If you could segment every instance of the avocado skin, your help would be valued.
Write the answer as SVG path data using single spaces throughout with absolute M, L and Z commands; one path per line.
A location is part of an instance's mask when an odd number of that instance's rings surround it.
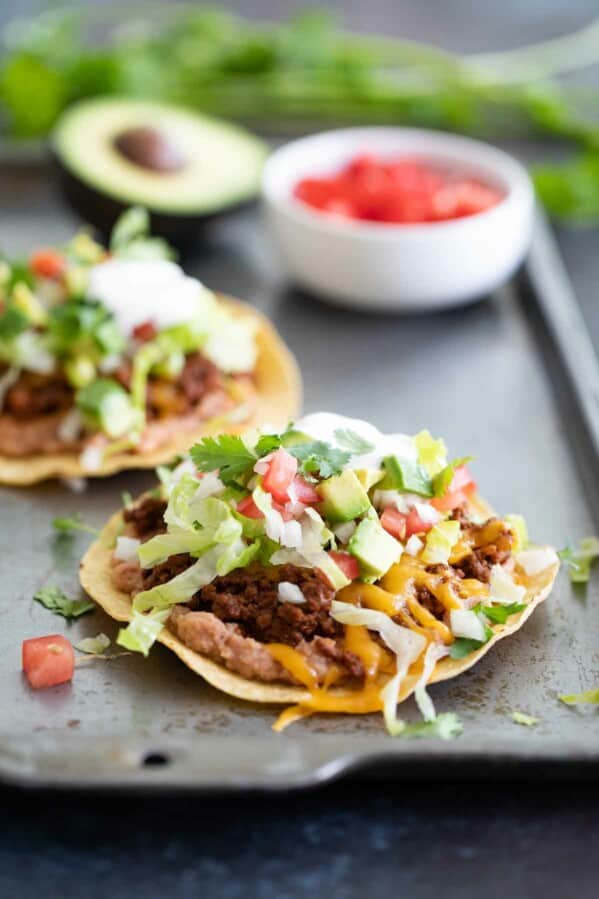
M 125 201 L 118 201 L 86 183 L 71 172 L 63 163 L 56 153 L 51 152 L 51 171 L 67 204 L 75 214 L 96 228 L 104 241 L 108 242 L 111 230 L 117 219 L 132 203 Z M 232 204 L 214 212 L 198 214 L 190 214 L 155 212 L 149 209 L 152 235 L 163 237 L 173 246 L 184 253 L 190 250 L 194 244 L 203 238 L 206 226 L 229 215 L 250 207 L 256 202 L 252 199 Z

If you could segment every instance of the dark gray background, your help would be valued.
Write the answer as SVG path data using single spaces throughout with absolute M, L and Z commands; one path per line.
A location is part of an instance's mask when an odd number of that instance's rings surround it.
M 492 784 L 344 784 L 316 793 L 275 798 L 101 799 L 96 797 L 3 792 L 0 831 L 0 896 L 12 897 L 155 896 L 246 897 L 352 896 L 478 897 L 596 897 L 599 888 L 595 853 L 599 848 L 599 793 L 594 785 L 557 786 L 550 781 L 536 786 Z M 599 12 L 597 2 L 469 2 L 390 1 L 328 4 L 345 12 L 344 20 L 355 27 L 396 33 L 462 50 L 497 49 L 553 35 L 580 25 Z M 596 286 L 599 269 L 596 232 L 562 233 L 559 238 L 583 308 L 599 342 Z M 272 16 L 301 5 L 269 0 L 229 5 L 245 12 Z M 11 14 L 37 5 L 11 0 L 2 7 Z M 25 182 L 14 182 L 12 190 L 22 196 L 24 217 L 28 198 Z M 229 234 L 233 243 L 237 229 L 233 221 Z M 33 236 L 42 223 L 31 222 Z

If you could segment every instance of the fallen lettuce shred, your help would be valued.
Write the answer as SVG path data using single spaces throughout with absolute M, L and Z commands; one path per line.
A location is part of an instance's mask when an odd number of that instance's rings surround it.
M 110 647 L 111 643 L 110 639 L 105 633 L 100 633 L 94 637 L 90 637 L 84 638 L 74 645 L 74 648 L 86 654 L 95 655 L 101 655 Z
M 540 718 L 536 717 L 520 711 L 512 711 L 512 721 L 517 724 L 522 726 L 533 727 L 540 723 Z
M 590 689 L 579 693 L 571 694 L 564 694 L 559 696 L 560 701 L 568 705 L 588 704 L 595 705 L 599 704 L 599 688 L 592 688 Z
M 558 553 L 559 558 L 565 563 L 569 573 L 570 581 L 574 584 L 587 584 L 590 578 L 592 564 L 599 558 L 599 537 L 594 536 L 590 536 L 581 540 L 578 549 L 567 547 Z
M 524 517 L 519 514 L 508 514 L 504 519 L 509 526 L 514 536 L 514 542 L 512 550 L 515 554 L 527 548 L 529 544 L 529 538 L 527 525 Z
M 158 609 L 148 614 L 142 614 L 134 609 L 131 620 L 127 627 L 120 630 L 116 642 L 125 648 L 135 652 L 139 652 L 146 656 L 163 628 L 171 610 L 167 609 Z

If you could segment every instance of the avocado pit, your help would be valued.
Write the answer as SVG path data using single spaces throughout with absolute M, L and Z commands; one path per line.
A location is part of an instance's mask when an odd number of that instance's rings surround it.
M 122 131 L 114 140 L 114 148 L 130 162 L 151 172 L 158 173 L 171 173 L 180 172 L 187 165 L 187 159 L 181 149 L 168 135 L 156 128 L 145 126 L 140 126 Z

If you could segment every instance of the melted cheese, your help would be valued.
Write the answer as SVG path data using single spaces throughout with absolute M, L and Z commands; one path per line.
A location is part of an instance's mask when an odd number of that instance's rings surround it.
M 400 561 L 391 568 L 378 585 L 355 582 L 339 591 L 338 598 L 342 601 L 383 612 L 407 627 L 423 635 L 429 643 L 434 640 L 449 644 L 455 640 L 451 630 L 418 600 L 418 587 L 425 587 L 447 611 L 464 608 L 465 601 L 488 595 L 488 586 L 474 579 L 461 579 L 445 567 L 430 573 L 421 559 L 404 554 Z M 339 679 L 339 670 L 336 665 L 330 678 L 326 677 L 324 686 L 319 686 L 316 674 L 298 651 L 282 644 L 267 644 L 269 651 L 298 681 L 306 686 L 310 694 L 303 702 L 284 711 L 279 717 L 273 729 L 279 731 L 299 718 L 318 712 L 331 712 L 353 714 L 362 714 L 382 710 L 381 688 L 395 672 L 395 658 L 374 639 L 365 627 L 347 625 L 345 629 L 344 647 L 361 658 L 365 671 L 364 685 L 359 689 L 347 690 L 340 688 L 333 691 L 327 689 Z M 497 537 L 496 522 L 490 522 L 486 539 Z M 421 669 L 424 652 L 410 670 L 414 672 Z

